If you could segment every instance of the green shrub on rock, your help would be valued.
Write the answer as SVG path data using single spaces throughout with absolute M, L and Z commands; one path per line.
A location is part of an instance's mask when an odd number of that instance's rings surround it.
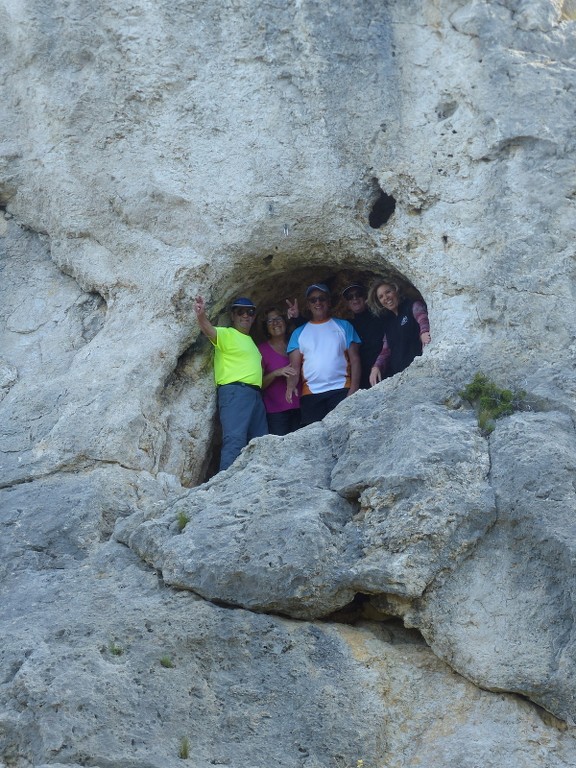
M 477 373 L 469 384 L 460 392 L 460 396 L 469 401 L 475 408 L 480 429 L 486 436 L 494 430 L 494 420 L 513 413 L 522 407 L 526 394 L 524 390 L 501 389 L 483 373 Z
M 177 514 L 177 525 L 180 532 L 184 530 L 185 527 L 190 520 L 188 516 L 183 510 L 179 510 Z

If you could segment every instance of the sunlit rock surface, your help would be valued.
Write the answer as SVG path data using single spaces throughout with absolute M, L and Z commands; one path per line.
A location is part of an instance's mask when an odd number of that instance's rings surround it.
M 406 373 L 389 384 L 384 405 L 376 392 L 358 394 L 325 421 L 287 439 L 270 436 L 254 443 L 230 471 L 172 501 L 160 518 L 157 506 L 117 523 L 117 536 L 161 572 L 167 582 L 219 602 L 306 619 L 319 618 L 345 607 L 358 594 L 371 597 L 372 607 L 383 614 L 397 614 L 421 630 L 439 656 L 482 687 L 520 692 L 568 721 L 576 716 L 572 622 L 576 547 L 573 506 L 576 449 L 571 419 L 559 414 L 520 413 L 499 422 L 489 442 L 481 436 L 470 411 L 433 404 L 433 388 L 426 388 L 418 402 L 418 376 L 405 388 Z M 399 414 L 408 389 L 411 409 Z M 290 455 L 285 463 L 277 462 L 283 446 Z M 181 531 L 180 516 L 190 520 Z M 308 459 L 312 446 L 316 461 Z M 553 468 L 545 470 L 554 455 Z

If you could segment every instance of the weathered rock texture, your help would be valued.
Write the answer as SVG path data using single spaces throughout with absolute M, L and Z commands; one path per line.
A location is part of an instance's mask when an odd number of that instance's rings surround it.
M 573 0 L 416 0 L 325 2 L 319 0 L 93 3 L 82 0 L 0 0 L 1 99 L 0 122 L 0 521 L 1 529 L 0 767 L 94 766 L 100 768 L 161 768 L 186 764 L 179 754 L 188 738 L 191 765 L 324 768 L 395 768 L 562 767 L 576 764 L 574 676 L 575 449 L 576 7 Z M 285 438 L 266 437 L 252 444 L 231 468 L 203 485 L 216 446 L 210 354 L 191 315 L 192 296 L 204 294 L 217 321 L 231 296 L 248 292 L 258 303 L 283 302 L 313 280 L 330 280 L 336 292 L 348 280 L 391 271 L 412 283 L 428 302 L 434 342 L 407 372 L 342 404 L 325 422 Z M 484 437 L 458 392 L 481 369 L 501 385 L 527 391 L 526 406 Z M 391 217 L 376 229 L 368 218 L 381 192 L 396 201 Z

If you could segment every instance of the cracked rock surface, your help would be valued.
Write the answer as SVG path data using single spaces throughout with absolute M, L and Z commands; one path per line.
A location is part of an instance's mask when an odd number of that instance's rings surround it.
M 269 437 L 252 443 L 231 470 L 175 499 L 159 517 L 157 507 L 120 520 L 115 535 L 161 572 L 165 582 L 218 602 L 307 619 L 322 618 L 345 607 L 358 594 L 368 597 L 371 611 L 399 616 L 420 630 L 436 653 L 461 673 L 484 688 L 519 692 L 566 720 L 574 718 L 573 562 L 576 550 L 572 509 L 576 437 L 571 419 L 560 414 L 521 413 L 499 422 L 489 441 L 479 434 L 472 411 L 430 402 L 431 388 L 423 376 L 419 383 L 427 403 L 418 403 L 418 378 L 411 383 L 411 411 L 400 414 L 406 391 L 401 376 L 387 389 L 385 403 L 376 392 L 360 393 L 327 419 L 288 438 Z M 553 474 L 541 477 L 552 453 L 556 458 Z M 181 531 L 177 519 L 182 513 L 189 521 Z M 289 459 L 279 463 L 283 443 Z
M 350 603 L 355 594 L 389 593 L 418 598 L 439 573 L 466 557 L 496 518 L 494 498 L 487 480 L 488 462 L 486 443 L 480 436 L 471 413 L 454 412 L 441 405 L 413 403 L 410 412 L 403 414 L 398 410 L 404 393 L 399 382 L 383 407 L 376 393 L 359 393 L 336 414 L 284 440 L 271 436 L 254 444 L 235 465 L 235 472 L 220 473 L 214 480 L 176 499 L 162 517 L 141 522 L 139 513 L 118 526 L 116 535 L 160 571 L 168 583 L 190 589 L 204 597 L 262 611 L 272 611 L 300 618 L 320 618 Z M 177 517 L 182 512 L 190 521 L 180 533 Z

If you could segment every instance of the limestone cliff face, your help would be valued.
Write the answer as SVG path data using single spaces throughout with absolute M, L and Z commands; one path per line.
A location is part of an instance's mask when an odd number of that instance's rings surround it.
M 574 422 L 576 179 L 575 101 L 576 7 L 571 0 L 417 0 L 326 2 L 313 0 L 99 3 L 1 0 L 0 221 L 0 445 L 1 603 L 0 766 L 45 768 L 49 765 L 165 768 L 178 765 L 187 738 L 193 766 L 340 768 L 480 766 L 564 766 L 576 763 L 574 599 L 576 436 Z M 214 402 L 210 354 L 191 315 L 192 298 L 201 291 L 218 320 L 232 295 L 248 293 L 260 304 L 298 296 L 311 280 L 330 280 L 336 291 L 352 278 L 386 273 L 396 273 L 420 291 L 429 305 L 433 342 L 406 372 L 344 402 L 327 420 L 288 437 L 256 440 L 229 470 L 204 483 L 214 441 Z M 458 394 L 478 370 L 527 393 L 526 409 L 500 421 L 487 438 Z M 396 205 L 381 224 L 370 215 L 381 194 Z

